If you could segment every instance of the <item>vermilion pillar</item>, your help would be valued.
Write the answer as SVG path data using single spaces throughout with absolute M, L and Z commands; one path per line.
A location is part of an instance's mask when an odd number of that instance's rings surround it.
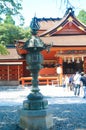
M 59 83 L 60 81 L 60 87 L 62 85 L 62 81 L 63 71 L 63 60 L 60 56 L 58 59 L 59 59 L 58 62 L 61 66 L 62 70 L 62 72 L 59 76 L 59 81 L 60 79 Z

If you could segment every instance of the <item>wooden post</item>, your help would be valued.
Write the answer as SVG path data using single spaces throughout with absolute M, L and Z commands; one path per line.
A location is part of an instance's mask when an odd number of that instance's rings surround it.
M 22 85 L 23 89 L 24 87 L 24 79 L 21 79 Z
M 62 67 L 63 63 L 63 60 L 60 56 L 59 58 L 59 64 L 61 64 L 61 66 L 60 66 L 62 71 L 59 76 L 59 77 L 60 82 L 59 80 L 60 84 L 59 82 L 60 86 L 62 86 L 62 82 L 63 70 L 63 65 Z
M 49 80 L 47 78 L 47 85 L 49 85 Z

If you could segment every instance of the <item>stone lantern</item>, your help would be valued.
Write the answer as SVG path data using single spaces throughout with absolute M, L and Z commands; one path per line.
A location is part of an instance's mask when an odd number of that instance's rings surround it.
M 20 127 L 26 130 L 49 130 L 53 125 L 52 115 L 48 109 L 48 102 L 41 93 L 39 88 L 38 85 L 38 74 L 40 69 L 42 68 L 43 58 L 42 54 L 40 52 L 45 49 L 47 50 L 51 47 L 50 43 L 49 45 L 47 45 L 37 36 L 36 36 L 38 29 L 39 31 L 39 26 L 37 22 L 35 16 L 32 20 L 31 25 L 30 24 L 32 34 L 31 38 L 27 41 L 25 43 L 23 47 L 24 50 L 26 50 L 26 60 L 28 67 L 28 68 L 31 72 L 32 78 L 32 87 L 31 92 L 27 97 L 27 101 L 26 99 L 23 103 L 23 109 L 21 110 L 20 117 Z

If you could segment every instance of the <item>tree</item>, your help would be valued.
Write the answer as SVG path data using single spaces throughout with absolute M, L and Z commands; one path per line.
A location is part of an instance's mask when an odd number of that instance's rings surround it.
M 30 27 L 26 27 L 25 29 L 24 27 L 24 35 L 26 39 L 29 39 L 31 36 L 31 31 Z
M 19 12 L 22 8 L 21 4 L 22 0 L 1 0 L 0 3 L 0 14 L 7 14 L 16 15 L 20 13 L 21 12 Z
M 24 35 L 23 33 L 22 35 L 20 28 L 11 24 L 1 24 L 0 27 L 0 43 L 4 45 L 13 44 L 14 42 L 14 40 L 19 39 L 17 40 L 24 38 L 23 34 Z
M 29 28 L 25 29 L 22 28 L 18 26 L 12 25 L 14 24 L 5 23 L 4 24 L 0 24 L 0 44 L 6 45 L 10 44 L 14 44 L 15 39 L 16 40 L 21 40 L 19 39 L 23 40 L 21 39 L 27 39 L 31 36 L 30 29 Z
M 5 55 L 9 54 L 8 50 L 7 50 L 6 46 L 5 46 L 1 44 L 0 45 L 0 53 L 1 55 Z
M 6 45 L 13 44 L 14 44 L 14 41 L 22 39 L 24 40 L 25 39 L 26 40 L 30 38 L 31 34 L 30 28 L 26 28 L 24 29 L 17 26 L 10 24 L 6 23 L 4 24 L 0 24 L 0 54 L 5 55 L 9 53 L 6 48 Z
M 14 44 L 14 41 L 22 39 L 20 40 L 24 39 L 23 40 L 25 39 L 26 40 L 31 36 L 31 32 L 29 28 L 26 28 L 24 29 L 20 27 L 16 26 L 12 24 L 6 23 L 2 24 L 0 24 L 0 54 L 5 55 L 3 54 L 8 54 L 9 53 L 6 48 L 6 46 L 10 44 Z
M 7 16 L 6 15 L 10 16 L 8 15 L 12 16 L 16 16 L 20 17 L 18 18 L 20 22 L 21 20 L 21 23 L 19 24 L 23 25 L 24 21 L 24 19 L 20 12 L 22 9 L 22 5 L 21 4 L 22 0 L 0 0 L 0 23 L 2 21 L 3 17 L 3 15 Z
M 64 10 L 66 12 L 69 8 L 73 8 L 71 9 L 75 10 L 75 8 L 70 1 L 71 0 L 60 0 L 60 10 L 58 11 Z
M 81 10 L 78 15 L 77 17 L 80 21 L 86 25 L 86 11 L 85 10 Z
M 8 14 L 7 16 L 6 14 L 6 17 L 4 21 L 4 23 L 8 24 L 12 24 L 15 25 L 15 21 L 13 20 L 12 16 Z
M 19 38 L 17 37 L 20 35 L 21 35 L 21 32 L 20 34 L 18 32 L 19 32 L 19 30 L 17 26 L 16 29 L 14 29 L 15 27 L 12 26 L 16 23 L 15 22 L 12 18 L 12 16 L 18 15 L 21 21 L 21 23 L 19 24 L 23 25 L 24 21 L 24 19 L 20 12 L 20 11 L 22 8 L 21 4 L 22 0 L 0 0 L 0 23 L 1 23 L 3 19 L 3 15 L 7 16 L 6 17 L 5 21 L 4 22 L 5 24 L 0 24 L 0 54 L 7 54 L 8 52 L 5 45 L 12 42 L 13 43 L 15 38 Z M 7 26 L 8 23 L 12 25 Z M 14 33 L 15 35 L 16 33 L 16 36 L 14 36 L 13 35 Z M 19 34 L 19 35 L 18 36 L 17 35 L 18 34 Z M 12 36 L 12 39 L 11 37 Z

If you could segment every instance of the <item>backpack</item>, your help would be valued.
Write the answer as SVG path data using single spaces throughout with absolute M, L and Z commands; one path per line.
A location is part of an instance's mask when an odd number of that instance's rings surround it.
M 83 77 L 82 75 L 81 80 L 84 86 L 86 86 L 86 77 L 84 75 Z

